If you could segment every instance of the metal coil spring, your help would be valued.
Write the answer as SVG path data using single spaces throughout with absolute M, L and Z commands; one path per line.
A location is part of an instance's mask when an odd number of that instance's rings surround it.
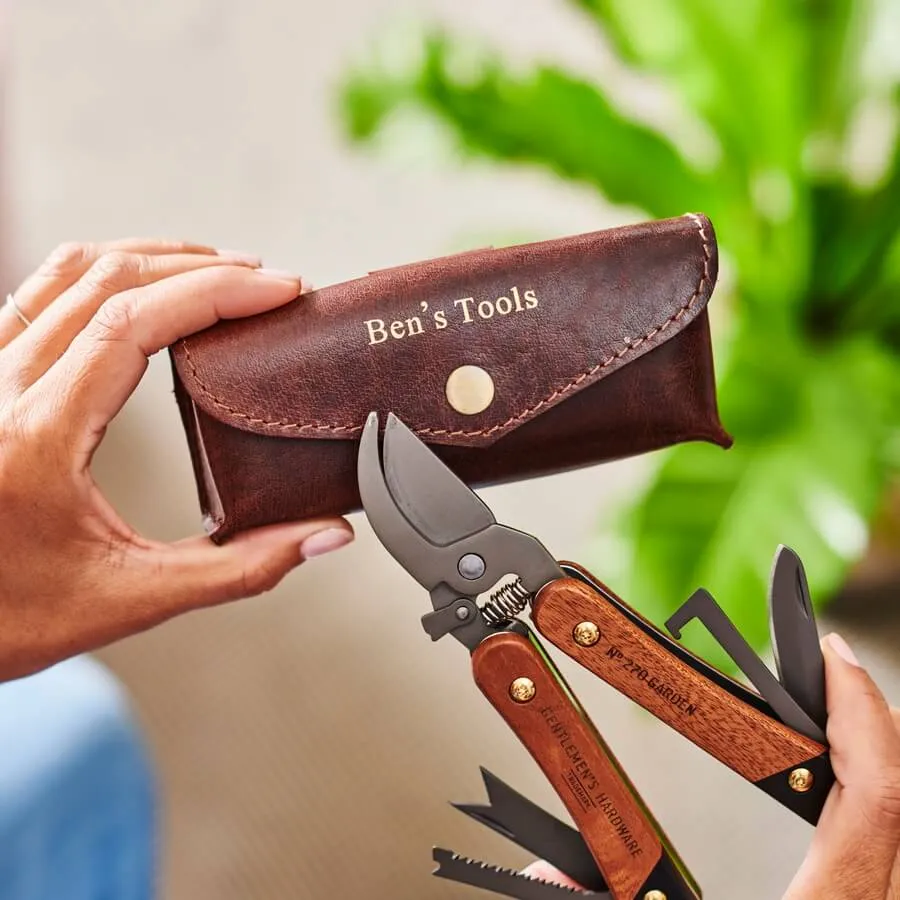
M 492 626 L 502 625 L 514 618 L 525 609 L 532 597 L 529 591 L 522 585 L 521 580 L 517 580 L 502 587 L 493 593 L 480 611 L 486 623 Z

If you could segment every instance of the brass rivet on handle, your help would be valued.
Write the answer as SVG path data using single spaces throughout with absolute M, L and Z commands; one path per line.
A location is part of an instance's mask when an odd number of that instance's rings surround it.
M 494 383 L 489 373 L 480 367 L 472 365 L 463 365 L 454 370 L 448 377 L 445 388 L 445 392 L 448 403 L 456 412 L 466 415 L 475 415 L 482 412 L 490 406 L 494 397 Z
M 651 890 L 644 895 L 644 900 L 667 900 L 666 895 L 662 891 L 656 890 Z
M 788 779 L 789 785 L 794 792 L 803 793 L 807 792 L 812 788 L 814 781 L 814 777 L 812 772 L 805 768 L 795 768 L 789 775 Z
M 600 640 L 600 630 L 596 624 L 590 621 L 584 621 L 577 624 L 573 630 L 573 637 L 576 643 L 584 647 L 589 647 L 594 645 Z
M 533 699 L 536 693 L 536 689 L 533 681 L 529 678 L 523 676 L 515 679 L 510 686 L 509 693 L 512 699 L 519 703 L 528 703 Z

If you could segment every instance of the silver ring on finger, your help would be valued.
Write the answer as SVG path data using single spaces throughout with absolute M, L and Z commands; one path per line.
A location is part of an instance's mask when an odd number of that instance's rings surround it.
M 31 321 L 23 312 L 17 303 L 13 295 L 11 293 L 6 296 L 6 304 L 11 307 L 18 318 L 26 327 L 30 325 Z

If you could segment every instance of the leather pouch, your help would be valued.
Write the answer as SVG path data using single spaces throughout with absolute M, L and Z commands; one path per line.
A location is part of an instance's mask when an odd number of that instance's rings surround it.
M 703 215 L 689 215 L 517 246 L 479 250 L 388 269 L 305 294 L 281 308 L 249 318 L 221 322 L 170 347 L 175 393 L 187 438 L 207 532 L 218 543 L 248 528 L 314 516 L 346 514 L 361 507 L 356 481 L 357 441 L 369 411 L 394 412 L 471 487 L 529 478 L 651 451 L 695 439 L 728 447 L 732 444 L 719 419 L 707 309 L 719 268 L 713 224 Z

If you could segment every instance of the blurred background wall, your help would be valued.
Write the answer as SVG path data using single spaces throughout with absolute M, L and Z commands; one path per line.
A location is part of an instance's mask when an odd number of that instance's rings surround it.
M 624 216 L 589 192 L 536 171 L 446 166 L 434 134 L 419 130 L 406 155 L 378 156 L 348 147 L 335 123 L 334 84 L 348 63 L 367 50 L 373 29 L 410 11 L 486 36 L 512 59 L 555 58 L 587 73 L 604 69 L 603 50 L 581 20 L 554 0 L 463 2 L 459 0 L 348 0 L 335 4 L 161 0 L 151 4 L 30 2 L 16 4 L 9 28 L 3 161 L 10 197 L 9 283 L 17 281 L 61 241 L 141 235 L 181 237 L 260 254 L 268 266 L 295 269 L 319 285 L 517 232 L 552 236 L 620 224 Z M 228 608 L 193 614 L 100 654 L 131 691 L 161 772 L 163 789 L 163 896 L 168 900 L 225 900 L 340 897 L 447 899 L 469 895 L 430 877 L 433 843 L 512 866 L 528 859 L 458 816 L 446 803 L 481 799 L 478 765 L 487 767 L 533 798 L 560 812 L 537 770 L 470 684 L 466 653 L 453 642 L 430 643 L 418 624 L 427 599 L 375 542 L 364 520 L 353 517 L 359 540 L 336 555 L 308 563 L 267 596 Z M 810 839 L 808 828 L 595 681 L 566 664 L 565 671 L 710 896 L 737 899 L 779 896 Z M 137 528 L 161 538 L 174 539 L 199 529 L 197 499 L 163 354 L 109 434 L 97 462 L 98 480 Z M 635 460 L 484 492 L 499 518 L 539 534 L 558 557 L 582 559 L 606 504 L 642 482 L 645 461 Z M 900 695 L 897 604 L 881 604 L 871 616 L 858 607 L 833 610 L 841 628 L 896 700 Z

